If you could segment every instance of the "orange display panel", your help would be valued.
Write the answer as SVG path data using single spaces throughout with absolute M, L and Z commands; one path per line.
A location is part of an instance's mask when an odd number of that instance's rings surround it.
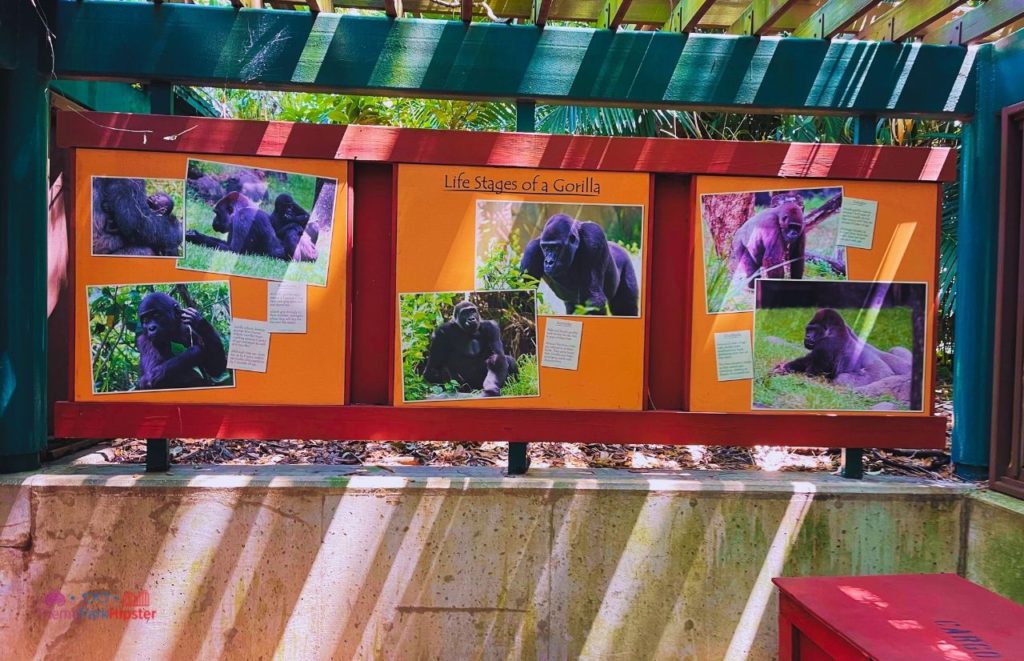
M 397 184 L 396 289 L 398 296 L 434 292 L 465 292 L 494 289 L 484 273 L 494 235 L 509 243 L 505 272 L 518 272 L 519 259 L 529 239 L 537 235 L 546 220 L 559 213 L 603 224 L 609 237 L 629 246 L 631 264 L 639 281 L 638 313 L 608 308 L 612 315 L 565 315 L 565 303 L 547 292 L 544 305 L 559 318 L 583 323 L 577 370 L 539 366 L 539 394 L 511 397 L 406 401 L 403 381 L 402 310 L 397 305 L 393 394 L 395 406 L 467 406 L 584 409 L 641 410 L 644 402 L 645 326 L 649 251 L 645 243 L 649 235 L 650 175 L 600 172 L 563 172 L 548 170 L 399 165 Z M 541 307 L 536 319 L 536 360 L 540 363 L 544 354 L 543 340 L 548 318 Z M 529 214 L 532 224 L 521 239 L 509 239 L 508 222 L 518 223 Z
M 884 412 L 895 415 L 922 416 L 931 415 L 935 321 L 938 198 L 940 192 L 938 184 L 823 180 L 786 180 L 771 178 L 700 176 L 694 179 L 692 329 L 689 366 L 690 392 L 689 409 L 696 412 L 794 411 L 807 412 L 834 412 L 844 415 Z M 807 307 L 799 324 L 793 322 L 788 340 L 770 337 L 771 342 L 784 346 L 787 340 L 795 353 L 807 353 L 801 342 L 809 310 L 832 307 L 841 308 L 843 290 L 859 287 L 869 292 L 874 283 L 898 282 L 914 288 L 923 302 L 923 358 L 916 358 L 922 371 L 922 410 L 896 410 L 883 403 L 872 410 L 844 410 L 827 397 L 822 404 L 795 396 L 800 405 L 788 404 L 784 393 L 774 392 L 779 401 L 760 399 L 754 391 L 758 376 L 769 374 L 758 362 L 759 351 L 765 346 L 756 342 L 755 316 L 768 308 L 752 309 L 764 304 L 750 293 L 746 303 L 709 293 L 706 285 L 710 281 L 715 292 L 715 269 L 705 258 L 714 250 L 725 264 L 729 258 L 733 233 L 727 233 L 724 248 L 715 247 L 715 233 L 707 228 L 707 217 L 714 214 L 701 203 L 704 195 L 761 191 L 758 208 L 771 192 L 798 192 L 802 189 L 811 189 L 802 196 L 827 198 L 829 192 L 841 189 L 843 198 L 878 202 L 871 249 L 845 247 L 844 274 L 824 283 L 807 284 L 814 274 L 807 273 L 801 281 L 779 280 L 766 284 L 771 291 L 796 285 L 828 292 L 808 299 Z M 719 380 L 715 334 L 749 330 L 754 340 L 754 379 Z M 815 384 L 832 389 L 832 382 L 817 374 Z M 880 336 L 881 322 L 877 322 L 869 342 Z M 808 256 L 813 250 L 808 232 Z M 733 203 L 725 199 L 721 204 L 723 208 Z M 735 311 L 749 304 L 750 310 Z M 746 218 L 748 211 L 737 217 Z M 825 252 L 819 245 L 814 250 Z
M 344 404 L 346 399 L 346 348 L 348 292 L 349 202 L 347 162 L 300 159 L 81 149 L 76 152 L 75 168 L 74 295 L 74 397 L 75 401 L 120 402 L 271 404 Z M 184 180 L 189 159 L 246 166 L 281 173 L 292 173 L 293 178 L 312 181 L 317 178 L 336 181 L 325 285 L 307 284 L 306 333 L 272 333 L 265 372 L 235 369 L 231 387 L 94 393 L 90 332 L 90 312 L 86 291 L 92 286 L 226 281 L 230 289 L 230 314 L 234 319 L 267 320 L 269 279 L 179 268 L 175 258 L 94 255 L 91 231 L 93 177 Z

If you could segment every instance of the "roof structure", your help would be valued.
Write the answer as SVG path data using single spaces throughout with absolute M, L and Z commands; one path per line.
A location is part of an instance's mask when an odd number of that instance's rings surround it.
M 463 20 L 533 24 L 541 28 L 552 23 L 566 23 L 610 29 L 724 33 L 740 35 L 778 35 L 829 39 L 838 37 L 882 41 L 912 40 L 945 45 L 968 45 L 1000 38 L 1024 26 L 1024 0 L 149 0 L 157 4 L 168 3 L 215 5 L 334 13 L 356 10 L 369 14 L 381 13 L 391 17 L 431 17 Z

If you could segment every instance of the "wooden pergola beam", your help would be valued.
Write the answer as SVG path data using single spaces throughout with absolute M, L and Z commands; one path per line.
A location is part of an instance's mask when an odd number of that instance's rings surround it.
M 689 32 L 696 28 L 700 21 L 716 0 L 679 0 L 671 12 L 668 20 L 664 26 L 664 30 L 676 32 Z
M 957 7 L 963 4 L 967 0 L 915 0 L 905 2 L 886 13 L 858 34 L 859 39 L 878 41 L 899 41 L 917 34 L 927 26 L 946 15 Z
M 630 6 L 632 0 L 607 0 L 598 17 L 597 27 L 604 29 L 616 30 L 621 25 Z
M 729 34 L 756 35 L 761 35 L 768 31 L 780 17 L 795 4 L 797 0 L 751 0 L 750 3 L 729 29 Z
M 468 24 L 472 22 L 473 12 L 473 0 L 461 0 L 460 5 L 460 19 L 464 24 Z
M 531 16 L 532 21 L 536 27 L 543 28 L 547 21 L 554 0 L 532 0 Z
M 402 16 L 403 12 L 403 5 L 402 0 L 385 0 L 385 11 L 388 17 L 393 18 L 398 18 Z
M 950 45 L 969 45 L 977 42 L 997 31 L 1024 17 L 1024 0 L 989 0 L 984 4 L 968 11 L 962 16 L 924 35 L 923 42 L 928 43 Z
M 900 117 L 963 118 L 972 114 L 977 94 L 974 70 L 963 71 L 969 54 L 961 47 L 780 38 L 764 42 L 728 35 L 621 30 L 614 32 L 576 28 L 538 30 L 534 26 L 475 23 L 465 28 L 453 21 L 406 19 L 397 22 L 384 16 L 322 15 L 315 23 L 301 12 L 239 12 L 231 8 L 166 4 L 158 10 L 150 4 L 58 0 L 54 27 L 57 77 L 125 81 L 172 80 L 181 85 L 284 89 L 296 91 L 474 100 L 527 100 L 612 106 L 807 114 L 875 114 Z M 253 41 L 249 36 L 258 31 L 276 38 Z M 266 63 L 254 74 L 251 61 Z
M 861 18 L 874 7 L 880 4 L 881 0 L 829 0 L 793 31 L 792 37 L 830 39 L 843 32 L 850 25 Z

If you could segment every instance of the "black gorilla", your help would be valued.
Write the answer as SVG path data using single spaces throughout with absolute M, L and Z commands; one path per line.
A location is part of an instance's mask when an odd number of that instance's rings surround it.
M 244 195 L 236 191 L 224 196 L 214 207 L 213 229 L 218 232 L 227 234 L 227 240 L 212 237 L 190 229 L 186 234 L 186 240 L 196 244 L 240 254 L 262 255 L 284 260 L 289 259 L 273 227 L 270 216 Z
M 476 306 L 468 301 L 462 301 L 455 306 L 452 320 L 444 323 L 434 331 L 423 373 L 424 378 L 428 383 L 443 384 L 455 379 L 463 387 L 470 390 L 482 390 L 485 397 L 498 396 L 508 377 L 518 375 L 518 365 L 513 357 L 505 355 L 498 323 L 491 320 L 481 320 Z
M 520 270 L 537 279 L 543 279 L 565 304 L 566 314 L 574 314 L 576 306 L 581 304 L 589 308 L 588 314 L 607 314 L 606 306 L 614 316 L 637 316 L 639 312 L 639 289 L 637 280 L 628 252 L 619 245 L 608 241 L 600 224 L 588 221 L 580 222 L 565 214 L 558 214 L 549 218 L 540 237 L 529 242 L 522 256 Z
M 146 197 L 145 180 L 132 178 L 111 178 L 95 177 L 93 181 L 92 236 L 94 254 L 102 255 L 149 256 L 178 256 L 183 235 L 181 223 L 173 213 L 174 205 L 173 200 L 163 192 Z
M 809 351 L 807 355 L 777 366 L 773 374 L 804 373 L 810 376 L 823 376 L 830 381 L 853 387 L 860 387 L 895 375 L 910 376 L 912 369 L 912 357 L 909 351 L 902 347 L 895 347 L 889 351 L 880 350 L 859 337 L 846 323 L 842 316 L 834 309 L 826 308 L 817 311 L 805 327 L 804 345 Z
M 151 292 L 144 297 L 139 307 L 138 314 L 141 327 L 136 338 L 136 345 L 140 355 L 141 376 L 136 389 L 169 389 L 212 386 L 212 377 L 220 377 L 226 370 L 227 360 L 222 339 L 210 323 L 194 308 L 181 309 L 175 299 L 165 293 Z M 185 351 L 176 355 L 172 353 L 171 342 L 186 345 Z
M 319 228 L 315 222 L 310 223 L 310 214 L 293 200 L 289 194 L 281 194 L 276 197 L 274 210 L 270 217 L 272 226 L 283 247 L 286 258 L 295 261 L 316 261 L 318 254 L 316 245 L 319 235 Z

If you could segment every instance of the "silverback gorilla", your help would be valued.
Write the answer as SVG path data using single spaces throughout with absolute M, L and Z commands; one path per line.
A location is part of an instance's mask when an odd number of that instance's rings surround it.
M 482 390 L 485 397 L 498 396 L 508 377 L 518 375 L 518 365 L 513 357 L 505 355 L 498 323 L 491 320 L 481 320 L 476 306 L 465 300 L 456 304 L 452 320 L 445 322 L 434 331 L 423 372 L 424 379 L 429 383 L 443 384 L 455 379 L 464 389 Z
M 167 389 L 212 386 L 212 377 L 219 377 L 225 372 L 227 363 L 223 342 L 213 326 L 194 308 L 181 309 L 176 300 L 165 293 L 151 292 L 144 297 L 139 307 L 138 314 L 141 328 L 136 338 L 136 346 L 140 355 L 141 376 L 136 389 Z M 185 351 L 176 355 L 172 353 L 171 342 L 186 345 Z
M 574 314 L 578 304 L 588 308 L 588 314 L 611 314 L 615 316 L 637 316 L 639 312 L 639 286 L 629 255 L 625 249 L 607 239 L 601 225 L 588 221 L 580 222 L 565 214 L 557 214 L 549 218 L 540 237 L 530 241 L 524 251 L 520 264 L 520 270 L 539 280 L 543 279 L 565 304 L 566 314 Z
M 181 224 L 173 212 L 175 202 L 163 192 L 146 197 L 144 179 L 95 177 L 93 181 L 92 236 L 94 254 L 101 255 L 146 256 L 178 256 L 183 234 Z
M 888 394 L 909 406 L 912 369 L 912 353 L 903 347 L 895 347 L 889 351 L 882 351 L 858 337 L 836 310 L 826 308 L 818 310 L 806 326 L 804 345 L 810 352 L 798 359 L 779 365 L 773 370 L 773 374 L 804 373 L 810 376 L 822 376 L 836 384 L 849 387 L 859 393 L 875 397 Z
M 784 278 L 786 274 L 785 267 L 788 261 L 790 279 L 802 279 L 805 262 L 805 227 L 803 198 L 797 194 L 773 196 L 770 208 L 762 211 L 745 221 L 734 234 L 730 259 L 730 271 L 735 278 L 743 277 L 748 288 L 753 288 L 753 279 L 763 270 L 762 278 Z

